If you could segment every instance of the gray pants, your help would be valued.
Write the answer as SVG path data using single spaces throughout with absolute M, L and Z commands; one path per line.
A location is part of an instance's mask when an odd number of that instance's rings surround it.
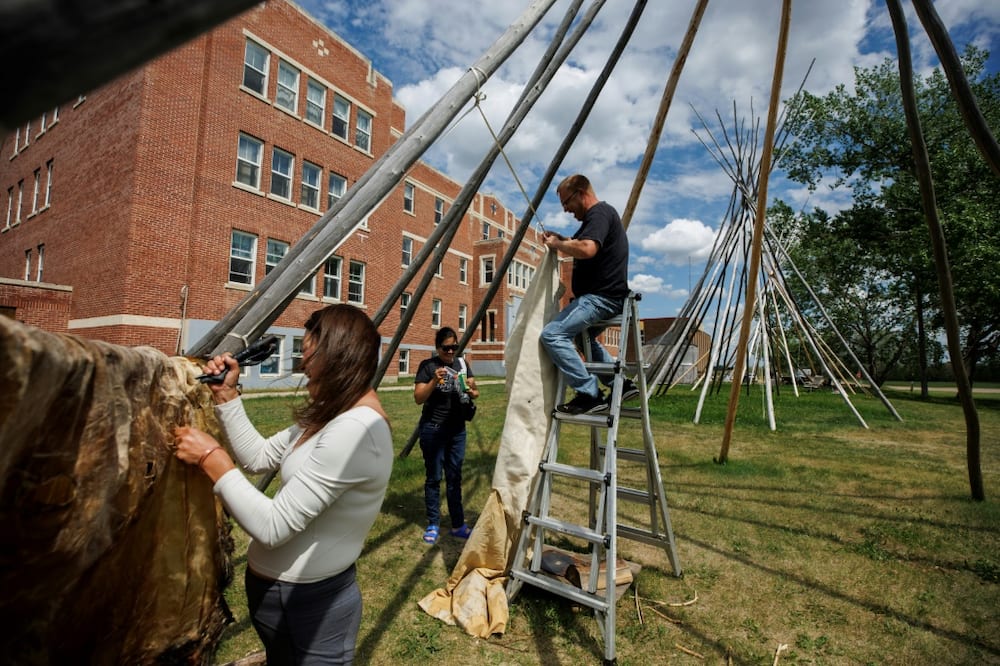
M 346 570 L 330 578 L 311 583 L 292 583 L 265 579 L 255 575 L 248 567 L 245 578 L 249 612 L 253 624 L 265 648 L 268 666 L 310 666 L 352 664 L 361 618 L 362 600 L 355 576 L 355 564 Z

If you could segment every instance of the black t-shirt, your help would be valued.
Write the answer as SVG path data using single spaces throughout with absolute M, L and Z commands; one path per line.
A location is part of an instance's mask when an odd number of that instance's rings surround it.
M 457 379 L 458 373 L 462 371 L 462 365 L 457 356 L 450 366 L 445 364 L 439 356 L 436 355 L 421 362 L 415 376 L 415 383 L 436 383 L 437 379 L 435 375 L 436 369 L 443 366 L 450 368 L 453 372 L 448 373 L 443 383 L 436 385 L 431 395 L 422 405 L 421 423 L 430 422 L 464 427 L 465 421 L 464 416 L 460 403 L 460 388 Z M 470 366 L 466 363 L 466 377 L 474 377 Z
M 572 289 L 574 296 L 593 294 L 619 299 L 623 299 L 628 295 L 627 270 L 629 251 L 627 235 L 616 210 L 609 204 L 603 201 L 596 204 L 586 211 L 581 225 L 572 239 L 589 239 L 597 243 L 599 247 L 597 254 L 589 259 L 574 259 L 572 278 Z

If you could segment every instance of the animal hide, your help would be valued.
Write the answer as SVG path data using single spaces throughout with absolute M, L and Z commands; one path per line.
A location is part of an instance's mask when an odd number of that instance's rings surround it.
M 208 664 L 229 614 L 221 593 L 232 574 L 229 559 L 232 548 L 226 521 L 205 474 L 176 460 L 169 449 L 175 424 L 193 424 L 222 439 L 208 391 L 194 379 L 200 370 L 189 359 L 169 357 L 152 348 L 118 346 L 61 334 L 52 334 L 0 317 L 0 627 L 0 662 L 21 665 L 75 663 L 100 664 Z

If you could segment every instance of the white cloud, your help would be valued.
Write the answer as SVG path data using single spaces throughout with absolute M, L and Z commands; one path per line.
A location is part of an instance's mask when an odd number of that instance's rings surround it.
M 714 230 L 697 220 L 675 219 L 663 227 L 654 231 L 640 241 L 639 245 L 644 250 L 655 254 L 668 263 L 677 266 L 685 265 L 691 260 L 704 260 L 709 256 L 716 234 Z

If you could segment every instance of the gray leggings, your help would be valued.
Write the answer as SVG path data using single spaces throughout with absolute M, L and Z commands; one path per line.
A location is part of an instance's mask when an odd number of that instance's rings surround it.
M 268 666 L 303 666 L 352 664 L 361 618 L 362 600 L 355 576 L 355 567 L 353 563 L 348 569 L 330 578 L 311 583 L 293 583 L 263 579 L 247 569 L 245 580 L 249 611 L 252 622 L 265 648 Z

